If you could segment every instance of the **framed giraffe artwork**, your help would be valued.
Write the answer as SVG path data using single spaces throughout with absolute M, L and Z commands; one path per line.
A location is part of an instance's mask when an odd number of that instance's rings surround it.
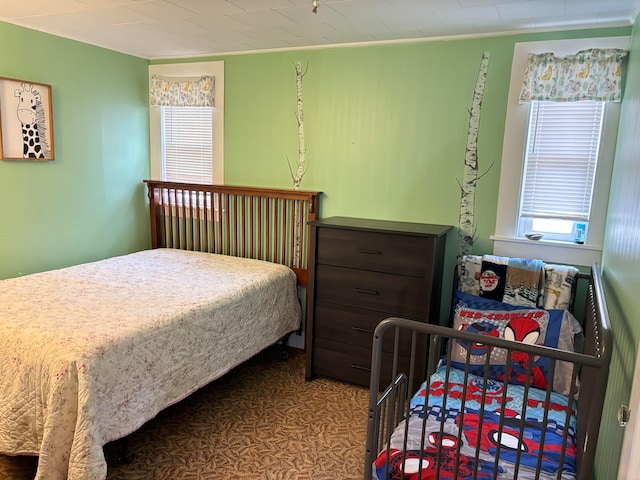
M 0 160 L 17 160 L 50 161 L 55 159 L 54 146 L 51 85 L 22 80 L 0 77 Z

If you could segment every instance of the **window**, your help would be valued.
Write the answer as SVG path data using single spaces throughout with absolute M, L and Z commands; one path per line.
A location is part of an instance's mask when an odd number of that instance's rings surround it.
M 517 237 L 522 238 L 531 233 L 543 234 L 546 239 L 569 242 L 585 243 L 588 233 L 588 225 L 590 217 L 605 103 L 593 101 L 567 102 L 531 101 L 521 192 Z
M 161 138 L 163 142 L 162 155 L 162 180 L 192 183 L 211 183 L 213 179 L 213 107 L 184 107 L 162 106 L 161 111 Z
M 494 254 L 514 257 L 537 258 L 550 262 L 589 266 L 600 261 L 616 138 L 620 104 L 611 102 L 519 102 L 520 91 L 529 53 L 553 52 L 559 56 L 571 55 L 588 48 L 613 48 L 628 49 L 630 37 L 609 37 L 603 38 L 519 43 L 515 44 L 506 117 L 495 233 L 491 238 L 494 242 Z M 544 234 L 542 240 L 532 241 L 524 235 L 536 232 Z M 578 231 L 584 231 L 583 236 L 574 237 Z
M 150 83 L 153 75 L 177 81 L 184 81 L 206 75 L 215 76 L 215 107 L 183 106 L 172 106 L 150 107 L 150 135 L 151 177 L 155 179 L 191 183 L 206 183 L 223 184 L 224 160 L 223 156 L 224 108 L 224 61 L 158 65 L 150 65 L 149 70 Z

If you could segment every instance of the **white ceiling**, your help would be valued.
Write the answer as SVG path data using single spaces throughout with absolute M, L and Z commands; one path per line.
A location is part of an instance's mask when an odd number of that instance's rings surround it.
M 368 42 L 493 33 L 568 29 L 631 24 L 638 12 L 640 0 L 318 0 L 317 14 L 312 12 L 312 0 L 0 0 L 0 20 L 145 58 L 179 57 Z

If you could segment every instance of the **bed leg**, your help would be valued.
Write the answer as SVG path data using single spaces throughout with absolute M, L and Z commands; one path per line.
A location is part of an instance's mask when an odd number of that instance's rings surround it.
M 289 354 L 286 343 L 286 339 L 282 340 L 280 340 L 278 344 L 279 345 L 278 352 L 278 359 L 281 361 L 288 361 L 289 359 Z
M 134 454 L 129 451 L 128 446 L 128 439 L 124 438 L 118 441 L 120 447 L 120 451 L 119 455 L 117 459 L 118 463 L 124 465 L 132 463 L 134 459 Z

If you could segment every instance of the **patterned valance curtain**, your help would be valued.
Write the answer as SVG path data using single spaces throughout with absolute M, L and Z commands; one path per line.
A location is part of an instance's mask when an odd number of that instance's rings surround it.
M 580 51 L 575 55 L 563 57 L 557 57 L 552 53 L 530 54 L 520 95 L 520 102 L 525 102 L 537 100 L 544 101 L 575 101 L 586 100 L 619 102 L 621 98 L 622 60 L 627 54 L 627 50 L 613 49 L 591 49 Z
M 150 88 L 150 106 L 214 106 L 214 82 L 215 78 L 212 76 L 202 76 L 198 78 L 186 79 L 165 78 L 152 74 Z

